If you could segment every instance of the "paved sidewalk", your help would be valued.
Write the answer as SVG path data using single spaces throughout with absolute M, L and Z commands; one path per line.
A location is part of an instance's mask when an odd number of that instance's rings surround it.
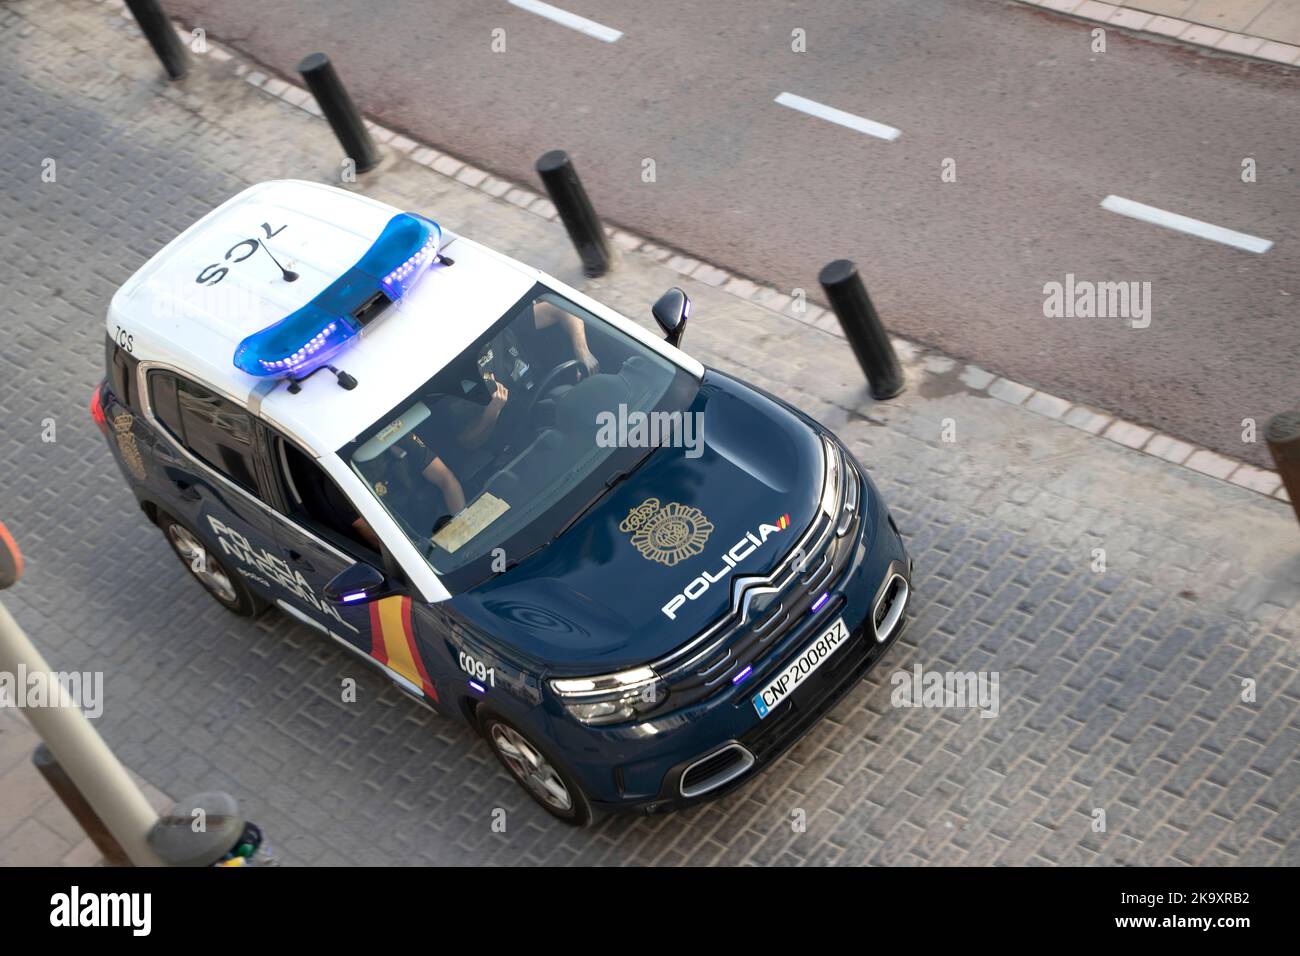
M 0 708 L 0 866 L 101 866 L 103 861 L 98 849 L 35 768 L 31 758 L 40 740 L 28 722 L 13 708 Z M 136 778 L 150 803 L 160 812 L 170 808 L 173 801 L 155 788 Z
M 1278 63 L 1300 65 L 1300 0 L 1117 0 L 1113 2 L 1098 0 L 1021 0 L 1029 4 L 1123 28 L 1177 39 L 1183 42 Z
M 685 813 L 650 820 L 612 819 L 581 833 L 554 824 L 510 783 L 475 736 L 414 706 L 373 673 L 288 618 L 272 614 L 250 625 L 205 599 L 136 510 L 84 405 L 103 364 L 103 311 L 116 285 L 175 233 L 244 185 L 281 175 L 333 181 L 340 153 L 325 123 L 279 97 L 298 95 L 216 50 L 182 84 L 166 85 L 148 48 L 106 3 L 15 0 L 0 11 L 0 158 L 15 174 L 0 196 L 2 321 L 12 331 L 0 348 L 0 477 L 6 521 L 28 556 L 27 579 L 2 598 L 56 667 L 105 671 L 104 735 L 127 765 L 169 793 L 218 788 L 236 794 L 287 863 L 312 864 L 1197 864 L 1300 864 L 1300 529 L 1283 501 L 1165 460 L 1143 436 L 1103 421 L 1111 439 L 1095 436 L 1086 412 L 931 352 L 904 349 L 909 390 L 892 403 L 871 403 L 854 360 L 823 315 L 798 317 L 765 307 L 761 292 L 632 236 L 618 236 L 623 262 L 609 277 L 586 282 L 546 200 L 387 133 L 387 160 L 356 187 L 542 267 L 649 325 L 649 305 L 666 286 L 682 284 L 697 302 L 686 344 L 697 357 L 787 397 L 837 430 L 869 467 L 895 511 L 916 561 L 916 620 L 874 674 L 786 757 L 735 795 Z M 891 707 L 890 674 L 914 668 L 1000 673 L 1001 713 Z M 340 703 L 339 681 L 356 679 L 358 703 Z M 58 442 L 39 440 L 44 418 L 58 421 Z M 57 160 L 57 182 L 41 182 L 42 159 Z M 507 810 L 507 832 L 492 832 L 494 809 Z M 1095 810 L 1106 810 L 1107 832 L 1093 832 Z M 790 827 L 795 810 L 807 814 L 806 833 Z
M 0 866 L 101 865 L 102 859 L 97 849 L 36 770 L 30 758 L 40 739 L 16 710 L 0 707 Z

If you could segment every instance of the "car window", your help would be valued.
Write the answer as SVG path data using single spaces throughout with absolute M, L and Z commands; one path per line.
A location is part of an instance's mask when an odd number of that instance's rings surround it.
M 378 539 L 352 503 L 317 463 L 295 446 L 277 435 L 274 439 L 277 465 L 284 486 L 289 515 L 314 532 L 354 553 L 363 552 L 363 556 L 371 558 L 379 555 Z
M 150 402 L 153 414 L 174 437 L 184 445 L 183 432 L 179 416 L 177 401 L 176 378 L 170 374 L 152 371 L 148 379 Z
M 155 415 L 183 446 L 204 463 L 254 495 L 259 494 L 255 473 L 255 455 L 252 417 L 248 412 L 203 386 L 167 372 L 155 372 L 150 375 L 150 399 Z
M 658 353 L 545 286 L 538 285 L 456 358 L 339 452 L 453 594 L 472 586 L 489 574 L 493 557 L 529 554 L 552 536 L 615 475 L 640 463 L 648 452 L 605 440 L 601 423 L 615 415 L 681 411 L 689 406 L 699 383 Z
M 138 362 L 117 345 L 112 338 L 106 336 L 106 363 L 110 388 L 113 394 L 122 404 L 134 409 L 138 408 L 135 399 L 135 374 Z

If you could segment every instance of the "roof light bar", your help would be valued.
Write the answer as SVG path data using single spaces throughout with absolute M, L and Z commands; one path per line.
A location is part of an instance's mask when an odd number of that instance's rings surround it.
M 356 316 L 380 291 L 390 302 L 396 302 L 412 289 L 438 256 L 442 234 L 438 223 L 413 213 L 400 213 L 392 217 L 374 243 L 358 262 L 308 303 L 276 323 L 245 338 L 235 350 L 233 364 L 253 376 L 287 375 L 300 378 L 326 363 L 361 331 L 362 324 Z

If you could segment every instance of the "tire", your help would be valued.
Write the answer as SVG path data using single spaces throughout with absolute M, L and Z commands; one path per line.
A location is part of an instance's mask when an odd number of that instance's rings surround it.
M 515 726 L 490 710 L 480 709 L 480 728 L 485 739 L 500 763 L 527 794 L 550 815 L 566 824 L 577 827 L 585 827 L 591 823 L 593 815 L 589 800 L 568 771 L 551 755 L 548 749 L 540 746 Z M 544 784 L 540 776 L 527 776 L 519 766 L 538 767 L 528 754 L 528 749 L 541 764 L 547 777 Z
M 220 604 L 232 613 L 242 617 L 257 617 L 268 607 L 266 602 L 251 592 L 240 576 L 231 572 L 204 540 L 185 523 L 165 512 L 159 511 L 157 523 L 173 552 L 192 577 Z M 202 554 L 203 571 L 195 569 L 200 550 Z

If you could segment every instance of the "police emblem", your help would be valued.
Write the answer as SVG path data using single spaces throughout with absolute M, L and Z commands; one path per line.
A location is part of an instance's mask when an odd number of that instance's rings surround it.
M 134 419 L 132 415 L 124 413 L 114 417 L 112 424 L 117 444 L 125 466 L 136 479 L 143 481 L 146 477 L 146 472 L 143 460 L 138 448 L 132 428 Z
M 383 480 L 375 482 L 374 486 L 375 492 L 380 497 L 386 496 L 388 489 L 387 485 Z
M 672 567 L 685 559 L 701 553 L 714 527 L 699 509 L 678 503 L 661 504 L 658 498 L 649 498 L 630 510 L 619 526 L 619 530 L 631 534 L 631 542 L 646 559 Z

